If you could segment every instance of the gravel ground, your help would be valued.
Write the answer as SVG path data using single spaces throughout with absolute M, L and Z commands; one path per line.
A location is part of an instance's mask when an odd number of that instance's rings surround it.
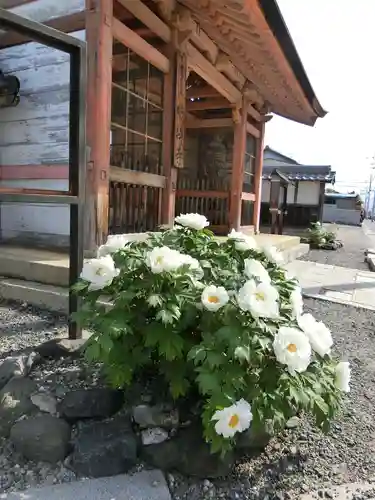
M 307 418 L 302 418 L 296 427 L 288 430 L 270 442 L 264 453 L 255 458 L 242 460 L 237 466 L 232 477 L 221 481 L 200 481 L 188 480 L 176 474 L 167 476 L 174 500 L 226 499 L 230 500 L 267 499 L 288 499 L 296 497 L 301 493 L 330 484 L 343 484 L 348 482 L 375 481 L 375 422 L 373 418 L 375 397 L 375 312 L 308 299 L 305 308 L 327 323 L 335 336 L 335 352 L 345 359 L 349 359 L 352 365 L 352 389 L 344 412 L 333 425 L 330 433 L 326 436 L 315 430 Z M 58 335 L 63 335 L 67 333 L 65 319 L 27 307 L 17 308 L 11 305 L 0 303 L 0 355 L 4 357 L 5 353 L 14 352 Z M 14 453 L 6 441 L 0 441 L 0 493 L 37 484 L 47 484 L 75 480 L 74 475 L 61 463 L 56 466 L 31 463 Z M 49 364 L 35 372 L 34 378 L 41 384 L 47 384 L 51 389 L 64 384 L 68 387 L 75 387 L 96 380 L 97 371 L 73 361 Z
M 344 246 L 340 249 L 334 251 L 330 250 L 311 250 L 298 260 L 312 261 L 325 264 L 369 271 L 366 263 L 364 263 L 364 250 L 375 245 L 365 234 L 362 227 L 357 227 L 338 225 L 325 225 L 324 227 L 329 230 L 333 230 L 337 232 L 337 238 L 343 242 Z

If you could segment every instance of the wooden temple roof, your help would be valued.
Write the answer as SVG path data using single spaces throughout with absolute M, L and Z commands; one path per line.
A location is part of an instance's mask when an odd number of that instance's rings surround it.
M 197 23 L 218 46 L 223 53 L 227 54 L 232 62 L 247 79 L 253 83 L 255 87 L 269 104 L 272 112 L 301 123 L 309 125 L 313 125 L 318 117 L 324 117 L 326 113 L 320 104 L 309 81 L 279 8 L 275 0 L 179 0 L 179 2 L 189 9 Z

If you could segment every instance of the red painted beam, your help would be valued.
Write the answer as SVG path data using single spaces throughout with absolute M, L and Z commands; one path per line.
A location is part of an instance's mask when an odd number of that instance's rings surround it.
M 51 180 L 67 180 L 69 176 L 69 166 L 66 164 L 37 164 L 33 165 L 0 165 L 0 180 L 23 180 L 21 179 L 30 180 L 44 179 Z

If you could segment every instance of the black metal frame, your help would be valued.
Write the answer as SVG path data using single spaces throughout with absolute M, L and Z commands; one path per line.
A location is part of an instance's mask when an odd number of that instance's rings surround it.
M 49 27 L 14 14 L 0 7 L 0 29 L 11 30 L 26 36 L 35 41 L 70 54 L 70 94 L 69 117 L 69 191 L 56 191 L 51 194 L 45 194 L 32 189 L 22 189 L 22 192 L 14 192 L 17 190 L 2 188 L 0 192 L 0 201 L 17 202 L 65 204 L 70 206 L 70 236 L 69 267 L 69 338 L 81 338 L 81 331 L 76 322 L 72 320 L 71 315 L 79 309 L 79 298 L 71 291 L 71 287 L 77 280 L 83 264 L 83 225 L 85 189 L 86 149 L 85 127 L 86 113 L 86 47 L 85 43 L 71 36 Z

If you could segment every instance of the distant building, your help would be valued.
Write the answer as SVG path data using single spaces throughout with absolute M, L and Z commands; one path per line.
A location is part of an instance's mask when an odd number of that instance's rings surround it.
M 361 211 L 363 207 L 361 199 L 358 194 L 330 193 L 326 193 L 324 198 L 323 217 L 323 222 L 329 222 L 352 225 L 361 225 Z
M 324 194 L 326 184 L 334 184 L 335 180 L 335 174 L 329 165 L 304 165 L 299 163 L 295 160 L 280 153 L 267 146 L 264 150 L 264 155 L 262 181 L 261 210 L 261 224 L 266 225 L 270 225 L 270 214 L 269 210 L 270 196 L 270 180 L 271 174 L 275 169 L 283 174 L 288 178 L 289 182 L 287 194 L 287 202 L 286 213 L 284 219 L 284 226 L 290 226 L 307 227 L 312 221 L 322 221 L 323 217 Z

